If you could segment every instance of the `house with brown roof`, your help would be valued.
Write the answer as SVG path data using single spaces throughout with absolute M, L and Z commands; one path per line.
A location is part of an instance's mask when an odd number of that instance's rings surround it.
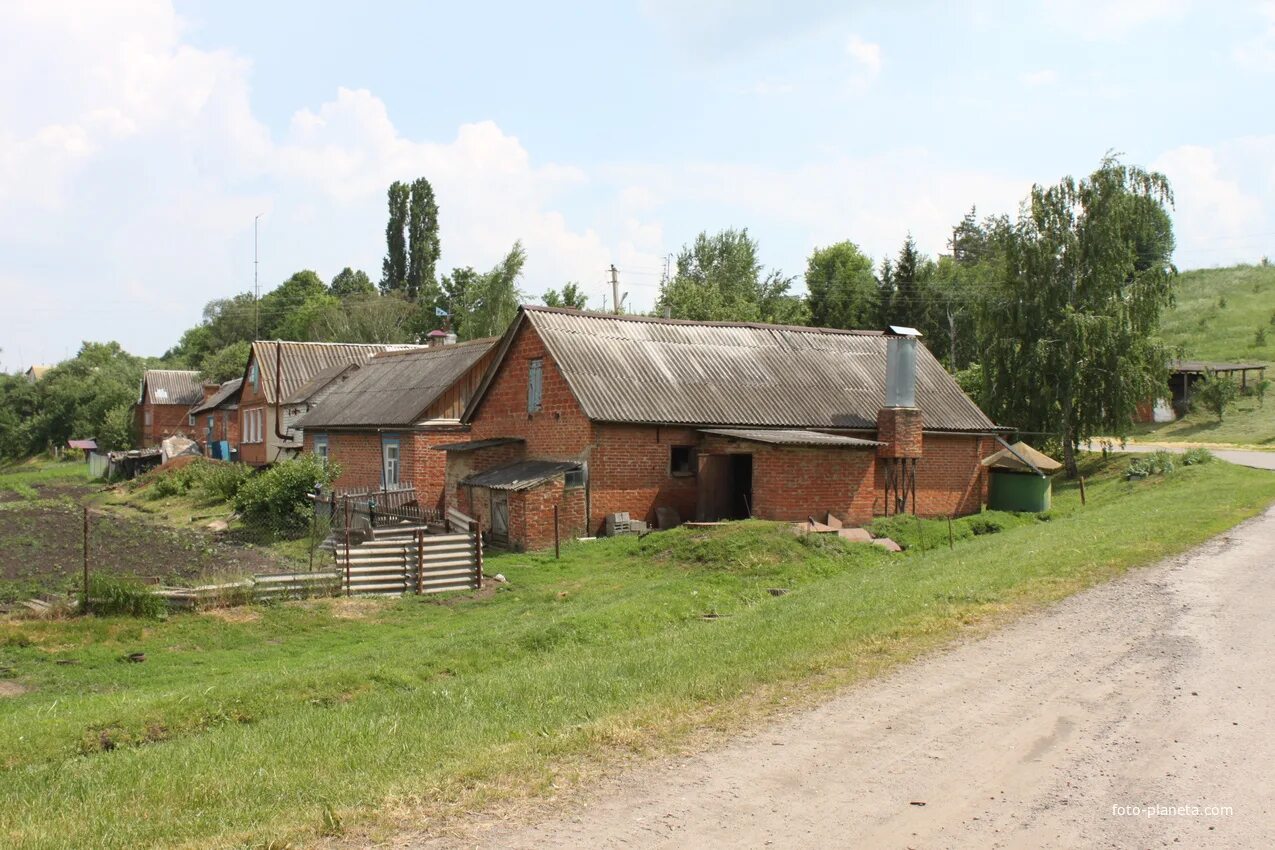
M 331 380 L 315 382 L 316 376 L 340 374 L 346 366 L 362 364 L 375 355 L 386 351 L 415 349 L 421 346 L 281 341 L 255 341 L 252 346 L 239 394 L 240 459 L 257 467 L 295 457 L 303 447 L 302 432 L 290 422 L 292 414 L 298 417 L 304 412 L 308 399 L 328 386 Z M 303 398 L 299 393 L 303 388 L 309 392 Z
M 342 374 L 311 400 L 310 407 L 295 423 L 303 431 L 305 449 L 339 465 L 340 475 L 333 485 L 339 489 L 415 487 L 418 503 L 431 508 L 442 504 L 446 455 L 435 446 L 467 440 L 468 429 L 459 419 L 494 357 L 495 338 L 456 344 L 443 344 L 403 351 L 388 351 L 374 356 L 354 370 Z
M 470 428 L 470 440 L 442 446 L 448 457 L 446 503 L 480 519 L 496 542 L 529 549 L 552 545 L 555 507 L 561 536 L 602 534 L 616 514 L 663 527 L 679 520 L 717 521 L 749 517 L 798 521 L 830 515 L 855 526 L 887 512 L 949 517 L 978 511 L 986 500 L 987 476 L 980 462 L 998 448 L 998 428 L 967 396 L 908 328 L 886 332 L 675 320 L 524 306 L 498 345 L 493 362 L 461 418 Z
M 196 433 L 195 421 L 191 411 L 192 406 L 211 396 L 218 389 L 215 384 L 205 386 L 200 380 L 200 374 L 196 371 L 151 369 L 145 372 L 140 384 L 138 401 L 134 408 L 135 428 L 139 448 L 146 448 L 159 445 L 164 439 L 178 434 L 193 438 Z

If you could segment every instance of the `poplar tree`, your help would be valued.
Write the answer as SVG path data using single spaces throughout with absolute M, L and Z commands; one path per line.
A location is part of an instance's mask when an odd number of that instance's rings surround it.
M 411 185 L 407 230 L 408 252 L 405 293 L 410 300 L 418 300 L 431 306 L 438 300 L 439 290 L 436 274 L 436 265 L 440 251 L 438 209 L 432 187 L 428 180 L 422 177 L 415 180 Z
M 409 212 L 410 186 L 402 182 L 396 181 L 388 188 L 388 220 L 386 228 L 387 253 L 383 261 L 381 287 L 381 291 L 402 293 L 406 290 L 408 267 L 406 228 Z

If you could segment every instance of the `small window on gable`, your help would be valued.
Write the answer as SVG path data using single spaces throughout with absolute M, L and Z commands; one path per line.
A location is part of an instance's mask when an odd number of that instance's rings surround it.
M 675 476 L 695 476 L 695 448 L 691 446 L 670 446 L 670 475 Z
M 529 360 L 527 407 L 529 413 L 539 412 L 542 407 L 543 373 L 543 360 L 538 358 Z
M 195 415 L 192 413 L 188 413 L 188 425 L 192 427 L 195 426 Z
M 255 390 L 259 389 L 258 384 L 259 376 L 258 365 L 254 360 L 249 371 L 249 381 Z
M 578 468 L 567 470 L 564 475 L 564 489 L 573 489 L 585 486 L 587 474 L 584 467 L 578 467 Z

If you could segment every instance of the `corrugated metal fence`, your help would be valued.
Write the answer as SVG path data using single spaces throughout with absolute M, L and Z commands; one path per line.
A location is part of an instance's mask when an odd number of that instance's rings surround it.
M 482 542 L 476 528 L 445 534 L 430 534 L 426 527 L 392 527 L 373 529 L 357 538 L 347 532 L 344 540 L 337 541 L 334 552 L 342 592 L 348 595 L 361 594 L 394 595 L 409 593 L 419 594 L 480 588 L 482 580 Z

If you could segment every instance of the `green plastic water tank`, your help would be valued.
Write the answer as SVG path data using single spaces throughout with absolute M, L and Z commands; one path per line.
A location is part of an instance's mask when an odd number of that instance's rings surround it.
M 1050 478 L 1028 473 L 1023 473 L 997 469 L 991 469 L 989 473 L 989 488 L 988 507 L 993 510 L 1020 512 L 1039 512 L 1049 510 L 1051 506 L 1052 490 L 1052 483 Z

